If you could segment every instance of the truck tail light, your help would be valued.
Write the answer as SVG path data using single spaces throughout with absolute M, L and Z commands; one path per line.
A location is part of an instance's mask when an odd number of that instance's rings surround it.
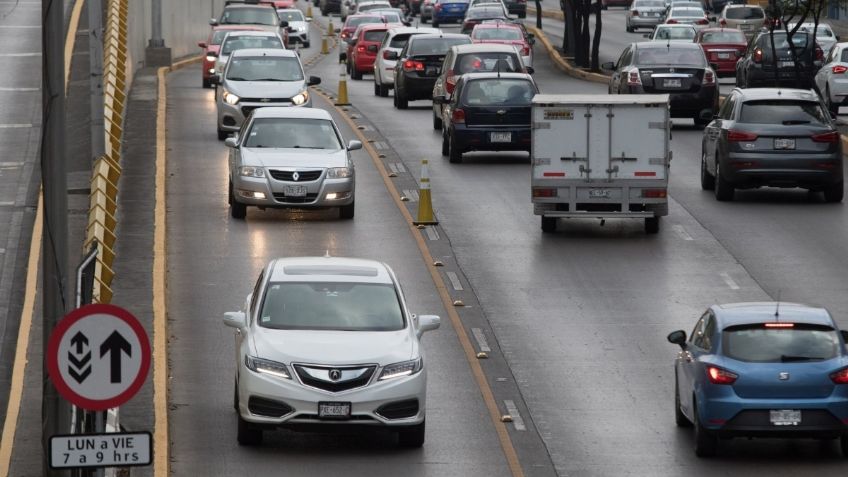
M 758 138 L 757 134 L 745 131 L 729 130 L 727 134 L 727 140 L 730 142 L 747 142 L 754 141 Z
M 465 111 L 461 109 L 457 109 L 453 110 L 451 118 L 452 118 L 452 122 L 456 124 L 464 124 L 465 122 Z
M 630 86 L 641 86 L 642 84 L 640 74 L 638 69 L 634 69 L 630 71 L 629 70 L 628 75 L 627 84 Z
M 642 189 L 642 198 L 667 198 L 667 189 Z
M 752 59 L 754 63 L 762 63 L 763 59 L 763 50 L 761 49 L 756 49 L 753 54 L 753 55 Z
M 532 193 L 533 198 L 548 198 L 557 197 L 557 189 L 553 188 L 533 188 Z
M 848 71 L 848 67 L 841 65 L 834 65 L 832 68 L 832 73 L 835 74 L 842 74 Z
M 706 370 L 709 381 L 714 384 L 725 385 L 730 385 L 734 383 L 739 376 L 731 372 L 715 366 L 707 366 Z
M 816 134 L 811 136 L 812 142 L 823 143 L 837 143 L 840 139 L 840 134 L 836 131 L 831 131 L 831 132 Z
M 831 380 L 836 384 L 848 384 L 848 368 L 844 368 L 830 375 Z
M 406 60 L 403 65 L 403 69 L 406 71 L 424 71 L 424 64 L 421 62 L 413 60 Z

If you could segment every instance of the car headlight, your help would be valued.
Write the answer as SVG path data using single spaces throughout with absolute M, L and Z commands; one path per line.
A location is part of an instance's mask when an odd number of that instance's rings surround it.
M 239 176 L 261 178 L 265 177 L 265 172 L 263 168 L 254 166 L 241 166 L 239 169 Z
M 247 355 L 245 355 L 245 366 L 252 371 L 263 374 L 266 374 L 285 379 L 291 379 L 291 375 L 284 364 Z
M 216 61 L 217 57 L 216 56 L 208 55 L 206 57 L 206 61 L 208 62 L 212 62 Z
M 239 102 L 240 98 L 238 96 L 227 91 L 224 91 L 223 95 L 223 99 L 226 103 L 231 105 L 235 105 Z
M 292 103 L 295 105 L 302 105 L 306 103 L 309 97 L 308 92 L 309 91 L 304 90 L 304 91 L 292 97 Z
M 296 30 L 300 32 L 305 32 L 307 30 L 306 26 L 301 25 L 296 27 Z
M 385 366 L 382 371 L 379 378 L 380 381 L 392 379 L 400 377 L 412 375 L 419 372 L 423 367 L 423 359 L 420 357 L 413 360 L 396 363 Z
M 347 178 L 352 177 L 353 173 L 353 169 L 349 167 L 339 167 L 335 168 L 329 168 L 328 170 L 327 177 L 331 179 Z

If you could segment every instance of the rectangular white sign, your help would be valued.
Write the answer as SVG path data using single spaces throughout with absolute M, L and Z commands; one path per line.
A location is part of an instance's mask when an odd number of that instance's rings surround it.
M 54 436 L 50 437 L 50 467 L 55 468 L 106 467 L 125 467 L 150 465 L 152 455 L 152 438 L 149 432 L 130 433 L 87 434 Z

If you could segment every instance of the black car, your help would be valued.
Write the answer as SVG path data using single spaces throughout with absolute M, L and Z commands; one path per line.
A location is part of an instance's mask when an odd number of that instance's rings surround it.
M 440 74 L 443 61 L 451 46 L 471 43 L 471 39 L 467 35 L 459 34 L 423 34 L 412 36 L 400 53 L 388 52 L 387 60 L 397 59 L 394 71 L 394 106 L 399 109 L 406 109 L 409 101 L 432 98 L 432 91 L 437 78 Z
M 635 42 L 626 48 L 616 63 L 606 63 L 601 67 L 613 71 L 609 83 L 609 94 L 669 94 L 671 116 L 693 118 L 696 124 L 703 125 L 709 122 L 718 108 L 719 100 L 719 90 L 716 73 L 709 65 L 699 44 L 691 43 L 659 42 Z
M 449 157 L 451 163 L 462 162 L 462 153 L 472 151 L 531 151 L 531 104 L 533 96 L 538 93 L 538 88 L 530 75 L 525 73 L 466 73 L 459 78 L 453 93 L 449 99 L 441 95 L 433 98 L 436 103 L 445 103 L 443 115 L 443 137 L 442 154 Z
M 843 166 L 841 138 L 833 120 L 819 96 L 812 90 L 763 88 L 740 89 L 736 87 L 725 100 L 715 120 L 706 126 L 702 146 L 701 185 L 704 190 L 714 190 L 716 198 L 721 201 L 733 200 L 735 189 L 763 187 L 806 188 L 812 191 L 822 191 L 827 202 L 840 202 L 843 197 Z
M 751 41 L 745 54 L 736 64 L 736 81 L 738 86 L 743 88 L 762 87 L 783 87 L 811 88 L 814 84 L 814 76 L 821 66 L 824 55 L 822 50 L 814 42 L 811 33 L 800 31 L 791 36 L 795 51 L 794 60 L 786 32 L 780 31 L 774 31 L 774 56 L 772 52 L 770 34 L 766 32 L 761 32 Z
M 327 16 L 331 13 L 341 13 L 341 0 L 319 0 L 319 7 L 322 15 Z
M 526 14 L 527 0 L 504 0 L 504 4 L 505 4 L 510 14 L 518 15 L 519 18 L 526 18 Z
M 508 20 L 502 8 L 497 7 L 484 4 L 471 7 L 466 11 L 460 32 L 464 34 L 470 34 L 476 25 L 485 21 L 498 20 L 504 21 Z

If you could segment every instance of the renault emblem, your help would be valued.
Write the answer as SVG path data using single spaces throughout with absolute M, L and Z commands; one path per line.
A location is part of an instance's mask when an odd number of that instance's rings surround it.
M 779 379 L 783 381 L 789 380 L 790 376 L 789 372 L 780 372 L 779 375 Z
M 292 177 L 294 181 L 298 181 L 300 176 L 298 172 L 294 172 L 292 175 Z
M 333 369 L 328 372 L 330 380 L 335 382 L 340 380 L 342 376 L 342 372 L 337 369 Z
M 264 103 L 266 103 L 270 102 L 270 98 L 262 98 L 260 101 Z
M 669 72 L 672 73 L 676 72 L 675 71 L 675 69 L 673 68 L 669 68 Z

